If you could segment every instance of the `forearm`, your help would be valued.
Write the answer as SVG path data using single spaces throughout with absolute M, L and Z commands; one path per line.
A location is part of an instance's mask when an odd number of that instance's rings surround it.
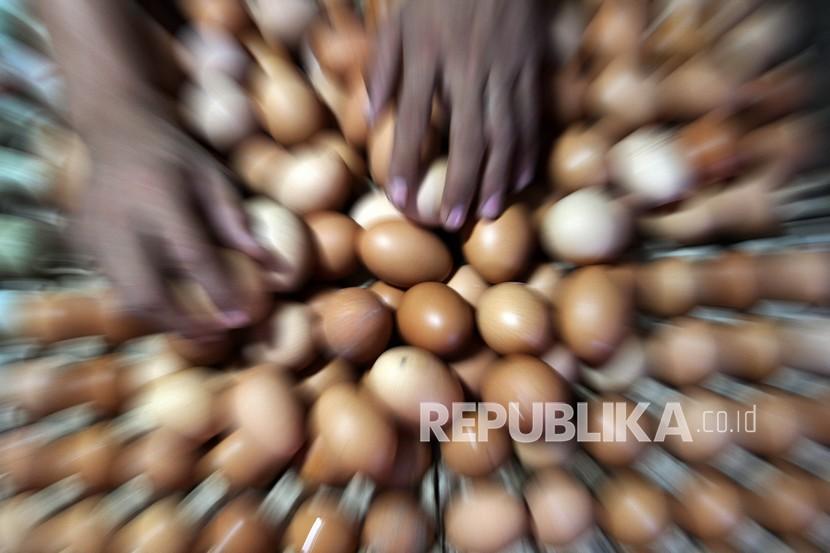
M 50 32 L 54 48 L 54 56 L 64 71 L 69 95 L 69 106 L 73 122 L 82 134 L 94 133 L 113 125 L 118 125 L 120 119 L 130 117 L 130 113 L 138 106 L 158 103 L 160 96 L 156 87 L 158 71 L 148 64 L 150 45 L 142 15 L 131 2 L 124 0 L 80 0 L 64 1 L 38 0 L 40 12 Z

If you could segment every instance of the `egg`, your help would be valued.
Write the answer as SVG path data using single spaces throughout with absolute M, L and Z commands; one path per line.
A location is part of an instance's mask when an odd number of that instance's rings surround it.
M 437 236 L 406 221 L 382 221 L 365 230 L 358 239 L 358 253 L 363 264 L 376 276 L 388 284 L 403 288 L 408 288 L 420 282 L 435 281 L 443 281 L 449 274 L 452 268 L 452 260 L 449 252 L 444 244 Z
M 690 262 L 681 258 L 670 257 L 654 261 L 637 268 L 635 280 L 635 293 L 637 305 L 646 311 L 661 316 L 677 316 L 687 313 L 697 304 L 697 282 Z
M 558 467 L 566 466 L 566 464 L 573 454 L 576 449 L 576 441 L 555 441 L 547 442 L 544 438 L 535 442 L 514 442 L 513 445 L 516 456 L 521 463 L 526 469 L 536 471 Z
M 602 120 L 606 128 L 614 134 L 623 134 L 655 120 L 657 116 L 658 96 L 658 83 L 654 77 L 647 74 L 639 65 L 635 56 L 618 56 L 609 63 L 589 85 L 586 94 L 586 102 L 589 112 Z
M 530 513 L 533 532 L 540 542 L 549 546 L 566 546 L 578 540 L 590 530 L 594 521 L 593 499 L 584 485 L 563 470 L 549 469 L 538 474 L 527 485 L 525 495 Z
M 384 193 L 379 191 L 368 191 L 355 202 L 350 210 L 349 214 L 362 228 L 367 229 L 376 223 L 387 220 L 402 220 L 404 217 L 388 199 Z
M 323 305 L 320 315 L 320 321 L 323 344 L 332 353 L 354 363 L 365 363 L 374 360 L 384 349 L 389 341 L 392 330 L 392 314 L 374 293 L 364 288 L 347 288 L 332 294 Z
M 414 347 L 404 346 L 390 349 L 379 356 L 364 378 L 364 384 L 378 402 L 403 424 L 415 430 L 419 429 L 421 420 L 421 404 L 427 402 L 441 404 L 449 410 L 454 402 L 463 401 L 463 394 L 460 384 L 444 362 L 430 352 Z
M 198 84 L 191 83 L 185 86 L 181 96 L 183 116 L 192 129 L 218 149 L 225 150 L 233 147 L 256 128 L 256 123 L 248 97 L 238 83 L 231 78 L 219 73 L 209 73 L 202 76 Z
M 247 68 L 249 59 L 241 44 L 223 28 L 214 26 L 197 24 L 187 27 L 177 35 L 181 47 L 176 50 L 177 58 L 180 63 L 196 82 L 200 82 L 204 76 L 213 73 L 219 73 L 239 81 L 243 78 Z
M 638 3 L 615 0 L 599 3 L 599 7 L 587 25 L 583 37 L 583 48 L 602 60 L 635 53 L 640 49 L 641 36 L 645 29 L 647 21 L 647 14 L 643 6 Z
M 150 419 L 157 424 L 187 437 L 203 439 L 214 431 L 214 397 L 208 386 L 209 372 L 195 368 L 176 372 L 151 382 L 137 399 L 137 403 Z
M 609 359 L 628 332 L 631 316 L 631 302 L 611 278 L 605 268 L 596 266 L 580 269 L 568 275 L 564 281 L 559 310 L 559 325 L 562 339 L 577 356 L 590 364 L 599 365 Z
M 239 304 L 250 317 L 253 323 L 259 322 L 266 318 L 273 308 L 273 301 L 266 289 L 265 276 L 260 265 L 244 253 L 234 250 L 224 249 L 219 252 L 224 266 L 238 296 Z
M 689 165 L 693 168 L 699 177 L 726 178 L 735 172 L 737 164 L 737 146 L 739 131 L 734 123 L 722 115 L 715 113 L 702 117 L 680 129 L 677 136 L 678 144 Z
M 389 176 L 389 168 L 394 140 L 394 134 L 396 119 L 393 110 L 388 110 L 379 116 L 372 126 L 367 139 L 367 154 L 369 165 L 369 171 L 373 181 L 382 186 L 387 184 Z
M 669 524 L 669 506 L 665 496 L 661 490 L 647 483 L 639 477 L 625 473 L 606 482 L 600 490 L 598 495 L 600 506 L 598 519 L 601 527 L 613 538 L 624 544 L 634 546 L 645 545 L 657 539 Z
M 479 412 L 463 417 L 461 422 L 463 435 L 469 435 L 471 440 L 453 439 L 441 443 L 441 452 L 442 460 L 446 466 L 457 474 L 472 477 L 481 477 L 492 473 L 505 463 L 512 451 L 510 437 L 505 427 L 481 429 Z
M 819 515 L 817 493 L 810 480 L 790 469 L 788 470 L 770 470 L 770 475 L 763 486 L 757 486 L 752 491 L 748 490 L 744 493 L 744 504 L 750 517 L 773 532 L 780 533 L 803 533 L 814 523 Z
M 553 263 L 542 263 L 535 267 L 527 278 L 527 287 L 537 292 L 554 306 L 558 304 L 559 299 L 560 285 L 564 275 L 562 268 Z
M 265 518 L 260 513 L 259 508 L 261 501 L 259 497 L 254 494 L 244 494 L 233 499 L 221 508 L 202 531 L 197 546 L 198 550 L 208 550 L 215 553 L 267 553 L 270 549 L 276 538 L 274 530 Z
M 635 382 L 647 373 L 649 361 L 646 354 L 646 350 L 640 338 L 636 336 L 629 336 L 618 347 L 613 355 L 603 364 L 595 369 L 581 364 L 578 377 L 595 390 L 603 392 L 624 392 Z
M 539 359 L 547 364 L 565 380 L 572 383 L 577 381 L 580 375 L 579 373 L 580 365 L 576 357 L 567 347 L 560 343 L 555 343 L 548 350 L 539 355 Z
M 595 189 L 581 189 L 554 203 L 543 215 L 540 231 L 540 242 L 549 256 L 578 264 L 588 264 L 610 260 L 616 257 L 627 244 L 629 237 L 629 214 L 623 207 L 603 192 Z
M 339 461 L 327 448 L 323 439 L 318 436 L 312 439 L 311 443 L 305 450 L 299 474 L 303 482 L 312 487 L 324 485 L 341 487 L 347 484 L 352 475 L 347 469 L 340 465 Z
M 286 162 L 290 162 L 290 154 L 274 142 L 271 138 L 264 135 L 252 135 L 239 143 L 232 152 L 230 163 L 231 167 L 242 179 L 245 185 L 253 192 L 264 193 L 269 187 L 270 180 L 273 176 L 274 168 L 279 169 L 280 174 Z
M 700 52 L 680 65 L 663 77 L 658 86 L 657 101 L 660 113 L 664 118 L 671 119 L 690 120 L 704 115 L 720 107 L 732 105 L 737 91 L 733 76 L 726 72 L 704 52 Z
M 296 291 L 310 275 L 312 260 L 312 243 L 310 234 L 305 224 L 289 210 L 266 198 L 258 197 L 249 200 L 243 205 L 248 216 L 252 232 L 259 243 L 278 259 L 279 267 L 275 270 L 269 271 L 266 275 L 266 283 L 273 291 Z
M 506 550 L 523 536 L 528 527 L 527 514 L 525 507 L 521 500 L 511 495 L 500 485 L 492 482 L 480 481 L 453 497 L 447 506 L 444 518 L 446 538 L 450 545 L 460 551 L 474 551 L 478 553 L 497 553 Z
M 323 131 L 313 137 L 311 141 L 312 145 L 324 147 L 334 152 L 341 158 L 355 178 L 363 178 L 366 174 L 366 164 L 362 155 L 353 147 L 347 143 L 343 136 L 334 131 Z
M 749 254 L 738 251 L 731 251 L 713 258 L 699 260 L 693 266 L 693 272 L 697 285 L 697 295 L 699 304 L 743 310 L 753 305 L 758 298 L 758 280 L 755 259 Z
M 367 85 L 359 69 L 347 77 L 346 95 L 338 119 L 339 124 L 348 143 L 361 148 L 367 144 L 369 130 L 368 111 L 369 101 Z
M 313 316 L 309 307 L 298 302 L 283 302 L 278 305 L 269 319 L 254 329 L 254 339 L 245 346 L 245 354 L 247 358 L 259 363 L 267 362 L 287 370 L 300 370 L 308 366 L 317 357 L 317 351 L 313 336 Z
M 278 143 L 289 146 L 304 142 L 321 129 L 325 122 L 325 114 L 322 106 L 310 86 L 294 68 L 286 64 L 275 64 L 270 74 L 263 71 L 254 72 L 251 78 L 251 93 L 258 118 Z
M 318 211 L 337 210 L 343 207 L 351 192 L 351 175 L 347 167 L 339 155 L 324 147 L 304 147 L 294 151 L 290 163 L 286 163 L 282 172 L 272 179 L 269 194 L 280 203 L 297 214 L 304 215 Z
M 400 334 L 407 343 L 427 350 L 440 356 L 454 356 L 468 343 L 473 331 L 473 314 L 471 306 L 458 294 L 445 284 L 434 282 L 419 283 L 406 291 L 403 295 L 396 313 L 396 320 Z
M 402 491 L 387 491 L 374 498 L 364 520 L 361 539 L 362 546 L 368 550 L 378 553 L 415 553 L 427 551 L 433 540 L 432 522 L 412 495 Z
M 315 246 L 317 257 L 316 269 L 314 273 L 315 277 L 322 280 L 336 280 L 349 276 L 358 269 L 358 261 L 355 245 L 361 228 L 349 217 L 340 213 L 328 211 L 309 214 L 305 219 L 311 233 L 312 241 Z
M 514 204 L 506 209 L 499 217 L 491 221 L 481 220 L 475 223 L 465 238 L 462 248 L 465 258 L 485 280 L 491 283 L 499 283 L 514 280 L 524 272 L 535 249 L 535 235 L 531 223 L 530 214 L 523 204 Z
M 264 486 L 275 477 L 284 465 L 284 460 L 277 458 L 268 451 L 259 446 L 257 441 L 241 430 L 236 430 L 231 433 L 205 454 L 196 466 L 196 479 L 203 480 L 217 472 L 221 474 L 233 490 L 242 490 L 250 486 Z
M 323 393 L 313 407 L 312 416 L 325 423 L 320 425 L 319 432 L 325 448 L 337 460 L 337 464 L 350 472 L 361 472 L 371 477 L 381 477 L 388 472 L 392 465 L 397 445 L 397 438 L 393 425 L 371 402 L 367 402 L 352 385 L 342 384 L 330 388 Z
M 354 13 L 347 9 L 338 8 L 334 17 L 329 13 L 330 24 L 318 19 L 309 30 L 309 42 L 317 60 L 325 71 L 339 77 L 363 70 L 369 58 L 370 41 L 361 21 Z
M 492 364 L 499 356 L 490 348 L 476 340 L 467 349 L 463 356 L 449 362 L 449 366 L 465 387 L 473 396 L 480 396 L 481 382 Z
M 295 385 L 294 389 L 296 394 L 308 404 L 312 404 L 329 388 L 341 383 L 351 383 L 356 381 L 356 370 L 350 363 L 340 358 L 335 358 L 328 362 L 321 368 Z
M 608 172 L 606 162 L 606 157 L 611 145 L 600 129 L 577 124 L 570 127 L 558 138 L 551 152 L 548 162 L 548 178 L 553 188 L 567 193 L 583 188 L 604 186 L 608 180 Z
M 476 314 L 477 325 L 482 338 L 495 351 L 503 354 L 518 353 L 539 354 L 546 350 L 553 338 L 552 309 L 539 294 L 519 283 L 503 283 L 488 288 L 480 297 Z
M 189 20 L 210 27 L 215 27 L 226 30 L 231 33 L 235 33 L 244 29 L 249 20 L 242 3 L 237 0 L 177 0 L 176 3 Z
M 744 515 L 740 495 L 735 484 L 714 470 L 708 469 L 696 474 L 689 485 L 684 487 L 682 495 L 672 502 L 672 515 L 678 525 L 694 536 L 701 539 L 723 539 L 736 529 Z
M 291 48 L 298 46 L 319 9 L 316 3 L 309 3 L 302 0 L 279 0 L 275 2 L 260 0 L 245 0 L 245 4 L 252 18 L 260 32 L 270 43 L 284 45 Z
M 689 463 L 698 463 L 716 456 L 725 450 L 734 440 L 734 435 L 727 432 L 704 431 L 712 428 L 711 417 L 711 413 L 724 412 L 730 418 L 734 418 L 735 408 L 726 399 L 701 388 L 689 388 L 683 390 L 683 396 L 679 399 L 680 407 L 692 438 L 692 441 L 684 441 L 680 435 L 667 435 L 663 446 L 672 454 Z
M 694 181 L 693 173 L 677 143 L 673 133 L 650 127 L 644 127 L 627 136 L 610 149 L 608 156 L 611 173 L 616 183 L 632 194 L 646 206 L 652 207 L 674 202 L 686 196 Z
M 570 396 L 567 382 L 547 365 L 538 359 L 524 354 L 512 354 L 495 361 L 490 367 L 484 376 L 481 387 L 482 400 L 501 404 L 508 412 L 508 416 L 516 416 L 512 412 L 514 408 L 518 410 L 518 427 L 522 432 L 527 433 L 543 424 L 541 414 L 534 420 L 534 405 L 540 406 L 547 402 L 567 402 Z
M 356 525 L 338 505 L 334 498 L 324 495 L 317 495 L 305 501 L 296 512 L 289 523 L 283 540 L 290 551 L 301 551 L 305 553 L 354 553 L 358 546 L 358 530 Z
M 454 290 L 471 305 L 476 306 L 481 295 L 488 287 L 489 285 L 471 265 L 464 265 L 459 267 L 448 281 L 447 285 Z
M 404 294 L 404 291 L 389 285 L 382 281 L 378 280 L 369 287 L 390 310 L 397 310 L 400 304 Z
M 185 553 L 191 549 L 195 537 L 193 528 L 189 526 L 179 510 L 175 497 L 168 497 L 157 501 L 141 512 L 116 533 L 110 546 L 112 553 L 147 553 L 151 552 L 166 553 Z
M 752 405 L 743 405 L 738 415 L 745 418 L 745 411 L 755 412 L 756 424 L 751 433 L 748 428 L 736 433 L 737 441 L 740 445 L 753 453 L 767 457 L 774 457 L 784 455 L 790 450 L 801 436 L 801 423 L 798 413 L 792 403 L 782 394 L 772 391 L 761 389 L 757 395 L 752 398 Z
M 442 222 L 440 211 L 445 187 L 448 163 L 446 158 L 441 158 L 431 163 L 417 190 L 415 204 L 415 218 L 422 224 L 428 226 L 441 226 Z
M 587 406 L 587 431 L 599 434 L 603 437 L 603 441 L 584 441 L 581 446 L 603 465 L 618 467 L 628 466 L 645 451 L 649 444 L 638 440 L 637 434 L 625 424 L 625 418 L 631 416 L 637 406 L 633 403 L 616 394 L 607 394 L 591 400 Z M 645 414 L 635 420 L 642 431 L 649 435 L 651 428 L 650 420 Z M 617 411 L 623 413 L 625 417 L 617 417 Z
M 112 467 L 113 478 L 116 482 L 125 483 L 140 475 L 149 479 L 154 490 L 159 493 L 189 488 L 193 483 L 195 466 L 198 460 L 196 446 L 194 442 L 166 429 L 157 429 L 124 445 Z

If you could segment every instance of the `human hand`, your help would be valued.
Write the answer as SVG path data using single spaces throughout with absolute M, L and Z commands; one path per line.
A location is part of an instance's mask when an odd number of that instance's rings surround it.
M 450 117 L 449 165 L 441 209 L 441 219 L 446 229 L 453 231 L 462 227 L 476 198 L 478 216 L 495 219 L 502 211 L 508 191 L 521 189 L 532 180 L 536 165 L 539 118 L 539 78 L 543 41 L 543 9 L 538 0 L 417 0 L 408 2 L 398 13 L 387 20 L 379 33 L 369 87 L 372 116 L 376 116 L 397 92 L 397 122 L 387 192 L 392 202 L 402 210 L 413 204 L 422 169 L 419 162 L 422 143 L 427 135 L 435 92 L 447 107 Z
M 98 128 L 87 136 L 93 163 L 92 179 L 82 199 L 76 220 L 81 241 L 97 258 L 105 274 L 112 279 L 124 309 L 151 322 L 161 330 L 172 330 L 189 337 L 209 338 L 231 328 L 245 326 L 252 321 L 242 305 L 240 296 L 217 255 L 216 244 L 238 250 L 267 265 L 274 261 L 249 232 L 234 191 L 218 163 L 178 129 L 148 110 L 130 108 L 120 111 L 117 125 Z M 175 301 L 168 286 L 170 279 L 187 279 L 200 285 L 221 314 L 216 321 L 198 320 Z

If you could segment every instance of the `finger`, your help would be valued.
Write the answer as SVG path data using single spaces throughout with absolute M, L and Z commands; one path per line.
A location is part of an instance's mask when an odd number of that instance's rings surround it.
M 447 180 L 442 201 L 441 215 L 445 228 L 450 231 L 457 231 L 463 224 L 475 195 L 478 184 L 484 150 L 484 132 L 482 120 L 482 101 L 480 89 L 471 86 L 468 93 L 453 99 L 453 112 L 451 117 L 449 154 Z
M 412 51 L 407 52 L 404 64 L 404 75 L 399 99 L 393 149 L 390 164 L 390 179 L 387 192 L 392 203 L 403 210 L 411 197 L 415 192 L 420 179 L 420 170 L 421 152 L 429 125 L 436 74 L 436 59 L 433 52 L 414 42 Z
M 510 79 L 495 77 L 491 77 L 487 92 L 486 129 L 488 140 L 488 153 L 482 180 L 478 212 L 479 216 L 486 219 L 496 218 L 503 210 L 506 192 L 510 187 L 512 171 L 511 165 L 516 144 L 516 128 L 513 121 L 512 102 L 512 83 Z
M 391 98 L 394 93 L 399 76 L 402 52 L 401 33 L 401 18 L 400 14 L 388 17 L 378 33 L 372 60 L 368 90 L 370 103 L 369 121 L 374 121 Z
M 221 312 L 219 321 L 225 328 L 239 328 L 250 324 L 250 317 L 241 307 L 237 292 L 222 265 L 216 251 L 208 241 L 198 220 L 185 209 L 181 209 L 178 219 L 169 221 L 163 230 L 164 250 L 172 269 L 178 276 L 190 279 L 200 285 L 213 303 Z
M 517 192 L 527 187 L 535 176 L 538 158 L 539 146 L 540 118 L 540 91 L 539 62 L 535 58 L 527 61 L 519 74 L 515 90 L 513 105 L 517 116 L 518 158 L 515 169 L 515 183 L 514 188 Z

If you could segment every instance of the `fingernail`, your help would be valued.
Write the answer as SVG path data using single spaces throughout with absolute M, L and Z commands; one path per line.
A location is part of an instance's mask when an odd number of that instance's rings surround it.
M 231 328 L 240 328 L 248 325 L 251 321 L 250 316 L 246 313 L 240 310 L 234 310 L 223 313 L 223 322 L 226 327 Z
M 529 168 L 521 172 L 518 179 L 516 189 L 518 191 L 524 190 L 533 180 L 533 170 Z
M 464 221 L 465 214 L 465 210 L 463 206 L 455 206 L 450 212 L 445 222 L 445 226 L 447 230 L 454 231 L 459 229 L 462 225 Z
M 500 194 L 493 194 L 482 206 L 480 210 L 481 217 L 488 219 L 495 219 L 499 214 L 501 206 L 501 201 Z
M 394 177 L 391 181 L 389 186 L 390 190 L 390 199 L 395 206 L 402 209 L 405 205 L 407 196 L 406 184 L 403 178 L 399 177 Z

